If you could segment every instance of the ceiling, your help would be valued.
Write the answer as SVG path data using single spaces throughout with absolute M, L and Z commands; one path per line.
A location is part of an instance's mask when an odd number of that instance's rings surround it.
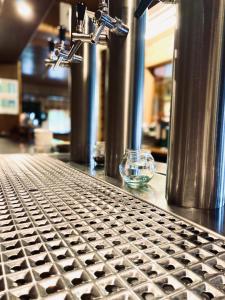
M 16 8 L 16 4 L 18 0 L 0 0 L 0 4 L 4 1 L 4 4 L 1 11 L 1 5 L 0 9 L 0 63 L 14 63 L 20 59 L 22 67 L 23 81 L 26 85 L 47 86 L 45 85 L 54 86 L 55 83 L 63 85 L 67 88 L 68 80 L 68 70 L 60 68 L 57 70 L 50 70 L 45 68 L 44 60 L 48 55 L 48 46 L 47 39 L 51 36 L 56 37 L 57 32 L 56 28 L 59 24 L 59 2 L 65 2 L 70 4 L 74 4 L 79 0 L 25 0 L 32 6 L 35 13 L 34 17 L 28 21 L 21 18 L 18 14 Z M 89 10 L 95 11 L 97 9 L 99 0 L 85 0 Z M 121 0 L 112 0 L 116 2 Z
M 50 10 L 48 14 L 44 20 L 44 22 L 53 26 L 58 26 L 59 24 L 59 3 L 62 2 L 67 3 L 73 5 L 77 2 L 79 2 L 76 0 L 56 0 L 54 5 L 52 9 Z M 88 0 L 84 2 L 87 4 L 89 10 L 94 11 L 97 9 L 99 0 Z
M 26 19 L 21 16 L 18 12 L 18 7 L 17 5 L 19 0 L 1 0 L 0 31 L 0 63 L 12 63 L 17 61 L 24 48 L 31 38 L 35 31 L 38 26 L 45 17 L 51 8 L 55 1 L 56 0 L 26 0 L 35 13 L 31 19 Z
M 22 0 L 0 0 L 0 63 L 13 63 L 17 61 L 28 42 L 35 38 L 34 34 L 39 24 L 44 21 L 44 23 L 48 24 L 54 27 L 59 26 L 59 3 L 63 2 L 71 4 L 74 4 L 79 0 L 23 0 L 27 2 L 32 8 L 34 12 L 33 18 L 29 20 L 24 19 L 18 14 L 17 7 L 17 3 Z M 97 9 L 99 0 L 85 0 L 89 10 L 95 11 Z

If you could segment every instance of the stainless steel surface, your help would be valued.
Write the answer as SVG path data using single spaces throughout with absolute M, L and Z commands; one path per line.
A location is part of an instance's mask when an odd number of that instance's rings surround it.
M 95 168 L 88 166 L 71 163 L 70 164 L 72 167 L 82 171 L 89 175 L 93 176 L 121 188 L 136 197 L 138 197 L 151 204 L 156 205 L 160 208 L 178 215 L 181 217 L 189 220 L 207 228 L 223 235 L 225 235 L 225 207 L 220 208 L 222 209 L 211 210 L 188 208 L 180 207 L 173 205 L 168 205 L 168 202 L 165 197 L 166 177 L 166 171 L 167 167 L 166 164 L 156 163 L 156 173 L 152 180 L 151 179 L 150 185 L 138 190 L 131 189 L 125 185 L 119 180 L 109 177 L 105 176 L 104 169 L 99 168 Z M 66 157 L 59 157 L 60 160 L 66 161 Z M 56 159 L 59 156 L 55 156 Z
M 80 47 L 82 43 L 80 42 L 82 41 L 78 41 L 76 42 L 75 42 L 73 46 L 72 45 L 69 55 L 68 53 L 68 58 L 69 60 L 73 58 L 72 57 L 74 56 L 74 53 L 76 53 Z
M 116 15 L 126 23 L 130 30 L 127 38 L 111 34 L 109 44 L 109 63 L 108 100 L 106 106 L 106 118 L 107 122 L 106 127 L 106 175 L 114 177 L 119 177 L 118 167 L 125 149 L 130 148 L 136 149 L 140 147 L 141 142 L 143 91 L 144 65 L 144 47 L 145 43 L 144 39 L 145 31 L 145 15 L 138 20 L 134 18 L 134 12 L 140 0 L 124 0 L 120 1 L 111 1 L 109 7 L 110 11 L 110 15 Z
M 190 223 L 153 206 L 111 185 L 93 178 L 78 171 L 59 161 L 45 156 L 12 155 L 0 157 L 0 204 L 1 208 L 0 291 L 0 299 L 71 299 L 79 300 L 92 299 L 179 299 L 224 299 L 225 241 L 223 237 Z
M 76 54 L 81 45 L 81 41 L 77 40 L 73 41 L 71 34 L 71 40 L 69 43 L 66 39 L 66 33 L 67 29 L 63 26 L 59 26 L 59 42 L 57 42 L 50 40 L 49 45 L 49 57 L 45 61 L 45 66 L 54 68 L 63 67 L 70 67 L 74 63 L 80 63 L 84 60 L 82 57 Z M 72 11 L 71 16 L 72 14 L 71 25 L 71 33 L 75 29 L 79 33 L 83 33 L 84 30 L 87 30 L 89 20 L 85 21 L 86 5 L 82 2 L 78 2 L 77 5 L 72 5 Z
M 60 55 L 60 60 L 59 58 L 55 59 L 50 58 L 46 59 L 45 60 L 45 66 L 48 67 L 56 68 L 60 66 L 60 67 L 69 68 L 70 68 L 72 63 L 82 63 L 84 58 L 78 55 L 73 54 L 69 60 L 68 61 L 68 57 L 70 54 L 69 50 L 66 54 L 62 53 Z
M 93 43 L 99 42 L 98 41 L 98 40 L 105 27 L 109 29 L 112 33 L 114 33 L 118 35 L 125 36 L 129 33 L 129 27 L 125 24 L 124 24 L 122 20 L 116 17 L 115 18 L 111 17 L 108 13 L 103 10 L 98 10 L 95 16 L 97 21 L 99 25 L 99 27 L 93 35 L 93 40 L 92 38 Z
M 111 17 L 109 14 L 108 6 L 106 1 L 99 1 L 99 7 L 97 11 L 90 17 L 93 24 L 92 31 L 87 34 L 83 32 L 82 28 L 78 22 L 79 28 L 77 31 L 77 26 L 72 26 L 72 30 L 73 32 L 73 28 L 76 28 L 75 33 L 72 32 L 72 41 L 73 43 L 78 41 L 82 41 L 84 43 L 102 44 L 106 44 L 108 37 L 108 32 L 110 31 L 118 35 L 126 36 L 129 32 L 129 28 L 124 24 L 122 20 L 117 18 Z M 78 7 L 77 11 L 74 15 L 76 16 L 78 13 L 78 20 L 79 22 L 79 12 L 81 9 L 81 15 L 80 19 L 83 20 L 85 14 L 86 6 L 82 3 L 78 3 L 77 6 Z M 72 21 L 73 24 L 73 18 Z
M 91 36 L 91 42 L 95 44 L 99 43 L 100 39 L 101 39 L 101 35 L 102 35 L 105 29 L 105 26 L 103 24 L 99 24 L 101 25 L 97 26 L 95 30 Z
M 94 145 L 97 134 L 97 128 L 98 100 L 97 96 L 98 82 L 96 59 L 96 46 L 85 42 L 80 48 L 82 56 L 85 59 L 81 65 L 73 65 L 71 69 L 70 90 L 71 88 L 71 160 L 80 163 L 90 163 Z M 93 29 L 93 23 L 86 15 L 85 30 L 85 34 L 89 34 Z
M 123 20 L 118 18 L 117 16 L 113 17 L 109 15 L 109 11 L 107 2 L 105 1 L 99 1 L 99 8 L 95 14 L 95 21 L 97 25 L 92 35 L 92 42 L 94 43 L 98 43 L 100 39 L 101 35 L 104 31 L 106 29 L 115 34 L 125 36 L 129 33 L 129 29 L 127 25 L 123 22 Z
M 225 130 L 224 126 L 225 120 L 224 69 L 225 56 L 224 49 L 224 24 L 225 0 L 216 1 L 206 0 L 180 0 L 178 6 L 179 24 L 176 36 L 175 54 L 174 91 L 172 106 L 171 129 L 167 189 L 167 195 L 169 203 L 181 206 L 203 208 L 216 208 L 224 206 L 225 184 L 224 178 L 225 170 L 225 155 L 224 138 Z
M 152 204 L 157 204 L 157 206 L 166 210 L 170 211 L 201 225 L 219 233 L 225 235 L 225 209 L 212 210 L 190 209 L 173 206 L 169 206 L 165 198 L 166 168 L 166 164 L 156 163 L 156 171 L 157 173 L 151 181 L 149 187 L 138 191 L 129 189 L 125 186 L 123 186 L 121 182 L 109 177 L 104 176 L 104 169 L 100 168 L 92 168 L 89 166 L 70 163 L 73 167 L 86 173 L 94 176 L 112 184 L 121 188 L 122 188 L 135 196 L 139 197 Z M 28 152 L 32 154 L 34 150 L 32 146 L 28 146 L 25 144 L 16 144 L 6 139 L 0 138 L 0 148 L 1 154 L 26 153 Z M 70 154 L 60 153 L 47 154 L 50 156 L 56 158 L 65 162 L 69 162 L 70 158 Z M 164 176 L 160 176 L 160 174 L 164 174 Z
M 74 42 L 76 41 L 80 41 L 86 43 L 92 43 L 92 39 L 93 35 L 91 34 L 76 33 L 72 33 L 72 37 Z M 108 39 L 107 35 L 103 34 L 101 34 L 98 39 L 98 44 L 102 44 L 105 45 L 107 43 Z

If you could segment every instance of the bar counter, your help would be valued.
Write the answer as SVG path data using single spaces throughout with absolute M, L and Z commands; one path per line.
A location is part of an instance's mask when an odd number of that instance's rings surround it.
M 164 195 L 165 181 L 165 166 L 158 164 L 158 172 L 152 181 L 149 189 L 136 192 L 119 188 L 119 183 L 104 177 L 103 172 L 90 169 L 73 164 L 67 164 L 46 155 L 0 155 L 0 207 L 1 211 L 0 226 L 0 299 L 67 299 L 89 300 L 94 299 L 128 300 L 135 299 L 178 299 L 225 299 L 225 276 L 225 240 L 223 236 L 196 224 L 189 220 L 197 220 L 196 216 L 199 216 L 198 222 L 212 228 L 215 223 L 207 221 L 206 214 L 167 206 Z M 222 227 L 215 227 L 218 232 L 224 232 Z
M 129 187 L 125 186 L 118 180 L 108 177 L 104 176 L 104 170 L 100 169 L 77 164 L 69 162 L 69 164 L 74 168 L 78 169 L 87 174 L 95 177 L 105 181 L 114 185 L 133 195 L 138 197 L 160 208 L 178 215 L 189 220 L 216 232 L 220 234 L 225 235 L 225 207 L 220 209 L 212 210 L 207 210 L 191 208 L 184 208 L 171 205 L 168 205 L 165 195 L 166 185 L 166 173 L 167 165 L 163 163 L 156 163 L 156 173 L 151 182 L 150 183 L 149 187 L 137 190 L 131 189 Z M 55 155 L 55 157 L 68 162 L 69 159 L 67 155 Z

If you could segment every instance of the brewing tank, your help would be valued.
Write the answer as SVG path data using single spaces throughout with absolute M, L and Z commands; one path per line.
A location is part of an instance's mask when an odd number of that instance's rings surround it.
M 109 73 L 108 84 L 108 99 L 106 105 L 106 162 L 105 171 L 107 176 L 115 177 L 119 177 L 119 172 L 118 168 L 123 154 L 126 148 L 135 149 L 139 149 L 141 145 L 142 125 L 143 103 L 144 75 L 145 34 L 146 17 L 145 13 L 141 18 L 137 19 L 134 16 L 140 0 L 121 0 L 119 1 L 110 1 L 109 6 L 110 15 L 119 17 L 129 27 L 129 32 L 127 36 L 117 36 L 111 33 L 109 43 L 109 62 L 108 69 Z
M 167 182 L 167 196 L 169 204 L 174 204 L 180 206 L 210 209 L 223 207 L 225 196 L 225 92 L 225 75 L 224 26 L 225 0 L 179 0 L 177 5 L 178 11 L 178 25 L 176 36 L 174 58 L 174 81 L 171 118 L 171 127 Z

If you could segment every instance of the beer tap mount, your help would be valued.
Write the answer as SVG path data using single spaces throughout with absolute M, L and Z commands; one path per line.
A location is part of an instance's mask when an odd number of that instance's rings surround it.
M 107 4 L 106 0 L 100 0 L 98 10 L 94 13 L 87 11 L 86 5 L 82 2 L 77 2 L 75 9 L 75 23 L 72 19 L 72 24 L 75 24 L 72 29 L 71 37 L 71 41 L 69 44 L 66 40 L 66 30 L 64 26 L 60 26 L 59 31 L 59 42 L 55 43 L 53 40 L 49 40 L 49 58 L 45 60 L 46 65 L 54 68 L 59 66 L 64 67 L 69 67 L 73 63 L 80 63 L 84 60 L 82 57 L 76 54 L 78 50 L 83 43 L 100 44 L 106 45 L 109 38 L 109 31 L 117 35 L 125 36 L 129 33 L 129 29 L 123 21 L 116 17 L 111 17 L 109 14 L 108 4 Z M 92 32 L 86 28 L 85 23 L 87 17 L 92 24 Z

